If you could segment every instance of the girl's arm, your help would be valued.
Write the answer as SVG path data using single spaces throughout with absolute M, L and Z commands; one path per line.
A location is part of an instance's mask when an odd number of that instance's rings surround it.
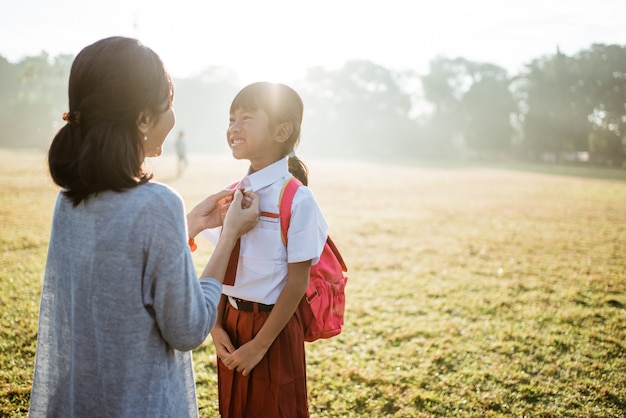
M 305 293 L 308 286 L 311 260 L 288 264 L 288 277 L 287 282 L 268 318 L 254 339 L 243 345 L 222 362 L 230 369 L 236 369 L 246 377 L 264 356 L 275 339 L 291 318 Z

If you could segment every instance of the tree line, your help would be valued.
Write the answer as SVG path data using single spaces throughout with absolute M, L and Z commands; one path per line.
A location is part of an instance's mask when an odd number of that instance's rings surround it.
M 573 162 L 614 167 L 626 167 L 626 45 L 594 44 L 569 57 L 557 49 L 554 54 L 539 57 L 526 64 L 518 74 L 510 74 L 503 68 L 491 63 L 473 62 L 463 58 L 434 57 L 425 75 L 412 71 L 393 71 L 369 61 L 348 61 L 340 69 L 332 70 L 321 67 L 310 68 L 304 78 L 292 84 L 303 96 L 305 108 L 301 151 L 308 155 L 342 158 L 436 159 L 491 159 L 514 158 L 548 162 Z M 46 147 L 63 122 L 61 116 L 67 105 L 67 83 L 73 55 L 50 56 L 43 51 L 39 56 L 27 57 L 13 64 L 0 55 L 0 147 Z M 232 97 L 242 87 L 234 70 L 221 67 L 211 67 L 192 77 L 175 80 L 176 130 L 185 130 L 190 152 L 218 152 L 227 150 L 224 135 L 228 121 L 228 110 Z

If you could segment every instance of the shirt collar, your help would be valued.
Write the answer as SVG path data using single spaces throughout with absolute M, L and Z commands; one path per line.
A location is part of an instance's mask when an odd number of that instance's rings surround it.
M 272 184 L 289 174 L 288 165 L 288 158 L 283 158 L 256 172 L 246 175 L 242 181 L 245 186 L 249 181 L 252 191 L 256 192 L 256 191 Z

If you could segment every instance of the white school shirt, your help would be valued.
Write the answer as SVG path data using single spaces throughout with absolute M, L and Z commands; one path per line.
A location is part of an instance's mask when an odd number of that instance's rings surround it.
M 328 235 L 328 226 L 311 190 L 305 186 L 300 186 L 294 196 L 291 208 L 291 217 L 288 232 L 288 250 L 282 241 L 279 218 L 261 216 L 258 224 L 241 238 L 240 254 L 235 282 L 233 286 L 223 285 L 222 294 L 245 300 L 267 304 L 275 304 L 287 281 L 288 263 L 293 263 L 312 260 L 312 266 L 318 262 Z M 280 193 L 286 180 L 292 176 L 288 170 L 287 158 L 278 161 L 259 171 L 246 175 L 241 182 L 247 192 L 251 190 L 260 197 L 260 211 L 278 214 Z M 202 235 L 215 244 L 219 239 L 221 227 L 203 231 Z

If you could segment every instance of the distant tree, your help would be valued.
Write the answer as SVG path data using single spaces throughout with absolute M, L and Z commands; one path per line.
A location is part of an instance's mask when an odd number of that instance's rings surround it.
M 0 142 L 3 146 L 16 147 L 45 147 L 51 140 L 54 134 L 62 124 L 61 115 L 67 110 L 67 82 L 73 57 L 66 55 L 61 55 L 51 60 L 45 51 L 38 56 L 24 58 L 11 68 L 5 67 L 3 71 L 9 75 L 9 86 L 6 97 L 3 90 L 3 102 L 7 106 L 3 115 L 4 122 L 0 137 Z
M 431 104 L 434 110 L 428 122 L 430 126 L 428 130 L 433 137 L 426 139 L 432 144 L 431 149 L 443 156 L 449 156 L 453 152 L 452 145 L 454 138 L 463 132 L 464 116 L 461 107 L 462 98 L 472 82 L 471 76 L 466 72 L 468 61 L 462 58 L 452 59 L 440 56 L 431 61 L 429 67 L 429 73 L 421 77 L 421 81 L 425 100 Z
M 14 138 L 13 125 L 11 119 L 13 111 L 13 105 L 18 94 L 17 73 L 17 67 L 4 58 L 0 56 L 0 146 L 7 146 L 13 141 L 17 142 Z
M 580 124 L 585 121 L 584 112 L 577 105 L 576 92 L 569 89 L 576 77 L 572 63 L 567 56 L 559 52 L 554 56 L 534 60 L 528 67 L 528 71 L 524 76 L 526 82 L 524 86 L 528 105 L 523 124 L 524 132 L 524 143 L 527 153 L 537 159 L 546 154 L 553 155 L 557 160 L 566 152 L 572 152 L 579 151 L 581 146 L 585 145 L 586 132 L 584 128 L 580 130 Z
M 191 156 L 195 152 L 222 152 L 228 150 L 225 133 L 228 126 L 228 115 L 230 104 L 237 91 L 242 87 L 233 71 L 222 67 L 211 67 L 190 78 L 174 78 L 175 91 L 174 107 L 176 111 L 176 126 L 171 134 L 184 129 L 188 152 Z M 168 140 L 165 146 L 174 151 L 174 140 Z
M 410 96 L 401 89 L 393 73 L 387 69 L 368 61 L 349 61 L 339 70 L 326 70 L 320 67 L 310 69 L 304 81 L 297 86 L 303 97 L 305 105 L 305 119 L 303 129 L 303 138 L 302 149 L 314 153 L 330 156 L 336 155 L 380 157 L 401 155 L 410 144 L 415 130 L 415 124 L 409 117 L 411 106 Z
M 588 109 L 590 110 L 588 117 L 591 123 L 591 131 L 588 136 L 588 143 L 592 161 L 601 164 L 613 166 L 622 166 L 626 158 L 626 46 L 595 44 L 588 49 L 583 50 L 575 55 L 580 71 L 580 79 L 578 85 L 582 95 L 589 103 Z
M 443 57 L 438 57 L 430 63 L 430 72 L 421 78 L 425 97 L 433 106 L 434 111 L 429 122 L 430 132 L 438 143 L 440 152 L 448 157 L 456 151 L 451 147 L 456 138 L 462 138 L 461 143 L 482 154 L 494 155 L 508 150 L 511 142 L 512 129 L 510 119 L 516 108 L 509 86 L 510 81 L 505 70 L 493 64 L 472 62 L 462 58 L 451 59 Z
M 470 62 L 463 58 L 456 58 L 452 59 L 440 56 L 432 60 L 429 65 L 429 73 L 421 77 L 425 98 L 434 105 L 437 111 L 441 113 L 456 111 L 464 94 L 468 89 L 472 82 L 471 75 L 467 70 Z
M 559 51 L 554 55 L 534 60 L 520 77 L 524 79 L 523 87 L 526 112 L 523 116 L 524 144 L 529 153 L 537 158 L 546 153 L 553 155 L 558 162 L 565 155 L 588 151 L 595 162 L 612 165 L 621 165 L 624 160 L 624 148 L 626 108 L 626 48 L 615 45 L 594 45 L 589 49 L 583 50 L 570 58 Z
M 472 80 L 472 84 L 463 96 L 461 103 L 465 118 L 464 131 L 466 142 L 469 147 L 483 155 L 494 156 L 510 151 L 511 140 L 513 132 L 511 124 L 511 117 L 517 108 L 509 87 L 510 82 L 506 70 L 493 64 L 477 63 L 467 63 L 467 70 Z

